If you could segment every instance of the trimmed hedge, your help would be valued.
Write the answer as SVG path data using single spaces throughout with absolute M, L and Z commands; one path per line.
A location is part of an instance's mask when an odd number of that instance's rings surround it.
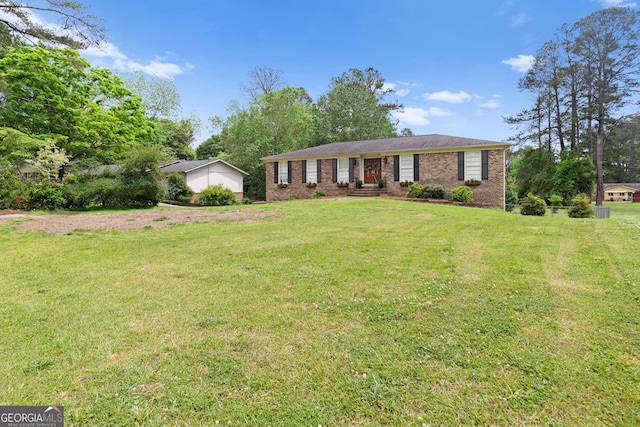
M 225 188 L 222 184 L 219 184 L 214 186 L 209 187 L 202 191 L 196 202 L 201 205 L 226 206 L 233 205 L 237 204 L 237 199 L 234 193 L 229 189 Z
M 472 190 L 466 186 L 460 186 L 452 189 L 452 200 L 463 203 L 474 203 L 474 198 Z

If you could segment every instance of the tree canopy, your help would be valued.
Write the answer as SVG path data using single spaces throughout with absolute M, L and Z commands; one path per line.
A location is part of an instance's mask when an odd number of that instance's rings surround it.
M 137 70 L 123 75 L 122 78 L 125 86 L 142 99 L 142 107 L 146 112 L 148 117 L 152 119 L 174 119 L 180 111 L 180 95 L 175 85 L 172 80 L 164 79 L 147 75 L 141 71 Z
M 105 30 L 99 18 L 89 13 L 87 7 L 75 1 L 59 0 L 45 0 L 44 5 L 36 5 L 27 0 L 18 1 L 10 0 L 0 0 L 0 25 L 10 33 L 12 37 L 26 40 L 32 43 L 51 43 L 77 49 L 101 42 L 105 36 Z M 53 28 L 34 17 L 34 13 L 56 20 L 59 24 Z
M 536 96 L 533 107 L 523 110 L 519 115 L 505 119 L 520 128 L 520 133 L 513 139 L 517 143 L 532 142 L 548 150 L 573 151 L 578 158 L 586 154 L 591 157 L 596 167 L 596 204 L 601 205 L 603 200 L 604 164 L 605 147 L 611 132 L 628 113 L 624 108 L 636 100 L 640 74 L 640 52 L 638 44 L 640 33 L 639 14 L 629 8 L 615 7 L 597 11 L 572 25 L 564 25 L 553 38 L 542 46 L 536 54 L 534 66 L 520 82 L 520 89 L 532 92 Z
M 386 100 L 387 95 L 393 94 L 393 89 L 384 86 L 385 81 L 378 70 L 371 68 L 363 70 L 351 69 L 340 76 L 332 78 L 329 86 L 329 90 L 318 99 L 314 113 L 315 128 L 314 145 L 319 145 L 332 142 L 362 140 L 397 136 L 396 128 L 397 121 L 392 119 L 391 112 L 402 110 L 402 105 L 395 101 L 391 102 Z
M 237 109 L 222 125 L 221 139 L 224 150 L 222 156 L 233 164 L 249 174 L 245 179 L 245 185 L 249 194 L 264 196 L 265 190 L 265 168 L 260 159 L 267 156 L 303 148 L 309 146 L 312 135 L 312 105 L 306 102 L 301 102 L 306 91 L 290 87 L 286 87 L 280 90 L 271 91 L 254 99 L 248 109 Z
M 50 139 L 73 160 L 92 160 L 102 163 L 111 163 L 118 159 L 123 151 L 153 139 L 153 130 L 141 107 L 141 100 L 125 87 L 119 78 L 106 69 L 93 68 L 75 51 L 69 49 L 33 47 L 24 46 L 13 50 L 0 60 L 0 80 L 3 90 L 4 101 L 0 106 L 0 126 L 11 128 L 33 137 L 51 135 Z

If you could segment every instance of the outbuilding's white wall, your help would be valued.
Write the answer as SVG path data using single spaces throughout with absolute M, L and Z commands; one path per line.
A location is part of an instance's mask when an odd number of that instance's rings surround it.
M 186 183 L 191 189 L 197 193 L 201 192 L 205 189 L 210 186 L 221 184 L 235 193 L 241 193 L 243 190 L 243 174 L 229 167 L 222 163 L 214 163 L 187 173 L 186 178 Z

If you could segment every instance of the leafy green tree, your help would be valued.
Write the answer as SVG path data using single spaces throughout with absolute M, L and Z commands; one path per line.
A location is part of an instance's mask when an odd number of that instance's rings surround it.
M 197 159 L 202 160 L 217 158 L 222 153 L 226 150 L 226 146 L 222 142 L 221 135 L 213 135 L 201 143 L 196 149 L 196 153 Z
M 122 165 L 123 170 L 122 174 L 123 178 L 125 197 L 124 201 L 126 205 L 135 206 L 153 206 L 160 202 L 164 194 L 164 190 L 160 182 L 161 175 L 160 165 L 167 161 L 167 155 L 156 147 L 143 147 L 130 150 Z
M 125 86 L 142 99 L 142 107 L 146 112 L 148 117 L 152 119 L 172 119 L 176 117 L 180 111 L 180 95 L 173 81 L 156 77 L 149 76 L 139 70 L 122 75 L 122 78 Z
M 635 101 L 640 83 L 637 76 L 640 72 L 640 47 L 638 43 L 640 35 L 640 13 L 626 7 L 614 7 L 596 11 L 572 25 L 564 25 L 552 40 L 544 44 L 537 53 L 534 66 L 520 82 L 520 88 L 535 93 L 535 106 L 524 111 L 516 117 L 506 118 L 507 122 L 523 127 L 524 131 L 516 136 L 519 142 L 534 141 L 539 145 L 545 145 L 549 151 L 557 149 L 564 151 L 567 147 L 565 135 L 569 136 L 569 149 L 580 157 L 586 149 L 594 162 L 596 170 L 596 205 L 601 205 L 604 197 L 605 151 L 610 134 L 620 120 L 625 108 Z
M 4 127 L 0 129 L 0 159 L 3 159 L 7 165 L 21 174 L 21 167 L 25 161 L 35 159 L 39 149 L 45 146 L 45 141 L 39 137 L 33 137 L 26 134 L 15 129 Z
M 63 165 L 67 164 L 69 160 L 64 151 L 56 146 L 54 142 L 48 141 L 39 149 L 33 164 L 44 179 L 51 180 L 56 180 L 60 169 Z
M 97 44 L 105 38 L 105 31 L 99 18 L 89 13 L 87 7 L 78 2 L 63 0 L 45 0 L 44 4 L 35 4 L 31 1 L 0 0 L 0 25 L 10 32 L 12 37 L 26 39 L 33 43 L 51 43 L 77 49 L 93 44 Z M 36 12 L 46 18 L 57 18 L 61 24 L 56 27 L 44 24 L 35 19 L 32 12 Z
M 574 196 L 580 193 L 586 194 L 590 196 L 593 192 L 595 173 L 594 166 L 589 157 L 578 158 L 576 154 L 572 152 L 566 151 L 561 154 L 561 161 L 557 166 L 552 181 L 551 193 L 560 196 L 565 206 L 568 206 Z
M 523 149 L 522 155 L 512 161 L 511 168 L 511 173 L 517 187 L 518 198 L 523 198 L 530 193 L 545 198 L 549 196 L 553 185 L 553 180 L 556 170 L 556 158 L 553 152 L 551 152 L 542 147 L 535 148 L 528 146 Z
M 598 11 L 579 21 L 576 25 L 578 34 L 575 47 L 586 66 L 587 83 L 593 96 L 587 112 L 596 124 L 596 146 L 595 155 L 596 177 L 596 206 L 601 206 L 604 199 L 603 153 L 607 135 L 618 118 L 619 111 L 633 99 L 631 95 L 636 92 L 639 84 L 637 76 L 640 71 L 640 47 L 637 42 L 640 37 L 639 13 L 624 7 L 616 7 Z
M 314 111 L 315 127 L 314 146 L 332 142 L 361 140 L 390 137 L 396 136 L 396 129 L 397 121 L 392 119 L 391 114 L 402 109 L 402 105 L 396 101 L 392 102 L 387 101 L 386 97 L 393 93 L 393 89 L 385 88 L 385 81 L 379 72 L 372 67 L 365 70 L 351 69 L 338 77 L 332 78 L 328 91 L 318 99 Z
M 9 163 L 7 160 L 3 160 L 0 156 L 0 209 L 7 209 L 15 205 L 15 202 L 18 197 L 26 191 L 26 185 L 21 179 L 20 175 L 17 171 L 14 164 Z
M 0 58 L 3 58 L 13 48 L 17 47 L 21 45 L 21 43 L 12 33 L 5 25 L 0 25 Z
M 56 146 L 67 154 L 70 160 L 81 161 L 91 159 L 101 163 L 113 163 L 120 157 L 121 153 L 143 142 L 153 140 L 153 129 L 141 107 L 141 99 L 123 86 L 122 81 L 108 70 L 93 68 L 75 51 L 67 49 L 46 49 L 39 47 L 23 47 L 12 50 L 6 57 L 0 59 L 0 80 L 5 101 L 0 106 L 0 126 L 12 128 L 31 136 L 46 135 L 56 135 Z
M 175 121 L 167 119 L 159 119 L 154 122 L 155 126 L 156 138 L 154 142 L 167 156 L 174 159 L 193 160 L 196 158 L 196 152 L 191 146 L 195 139 L 195 134 L 200 127 L 200 122 L 198 118 L 194 116 L 193 117 L 185 118 Z
M 603 172 L 605 181 L 613 183 L 632 183 L 637 182 L 640 178 L 640 116 L 635 115 L 621 121 L 609 136 L 603 152 Z
M 248 110 L 238 109 L 224 123 L 221 135 L 221 142 L 226 148 L 225 159 L 249 174 L 245 179 L 245 193 L 264 197 L 266 186 L 266 173 L 264 164 L 260 161 L 262 157 L 308 147 L 313 133 L 312 125 L 311 104 L 300 101 L 302 90 L 289 87 L 280 90 L 272 91 L 253 100 Z
M 167 191 L 167 196 L 170 200 L 174 200 L 180 202 L 190 202 L 194 194 L 195 194 L 193 190 L 187 186 L 184 176 L 178 173 L 171 173 L 168 177 L 167 182 L 168 186 Z

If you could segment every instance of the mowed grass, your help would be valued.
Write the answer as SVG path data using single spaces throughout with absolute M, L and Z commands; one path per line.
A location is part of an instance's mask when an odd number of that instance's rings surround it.
M 524 217 L 494 210 L 377 199 L 326 199 L 233 208 L 273 212 L 275 216 L 252 223 L 229 222 L 174 226 L 157 230 L 49 235 L 0 226 L 0 405 L 64 405 L 66 425 L 134 426 L 277 425 L 288 426 L 421 425 L 552 425 L 557 426 L 640 425 L 640 204 L 613 205 L 610 220 Z

